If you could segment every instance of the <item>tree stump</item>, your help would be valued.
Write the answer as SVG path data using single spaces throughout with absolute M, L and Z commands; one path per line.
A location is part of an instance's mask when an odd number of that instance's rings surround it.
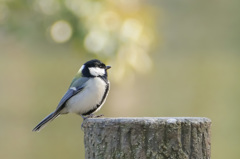
M 94 118 L 86 119 L 83 124 L 84 132 L 85 155 L 85 159 L 210 159 L 211 151 L 210 130 L 211 124 L 211 120 L 207 118 L 189 117 L 168 117 L 164 118 L 156 117 L 145 117 L 143 118 Z

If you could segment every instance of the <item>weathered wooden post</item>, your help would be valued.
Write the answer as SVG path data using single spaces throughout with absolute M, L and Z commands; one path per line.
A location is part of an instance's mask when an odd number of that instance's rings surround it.
M 208 118 L 182 117 L 168 117 L 164 118 L 152 117 L 148 117 L 144 118 L 96 118 L 86 119 L 83 124 L 84 130 L 85 156 L 86 159 L 210 159 L 211 151 L 210 132 L 211 122 Z

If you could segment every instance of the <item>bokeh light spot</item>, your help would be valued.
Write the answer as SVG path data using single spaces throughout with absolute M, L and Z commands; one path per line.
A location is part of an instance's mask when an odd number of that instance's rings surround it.
M 122 40 L 124 41 L 129 40 L 138 40 L 138 39 L 141 34 L 143 27 L 142 25 L 138 20 L 134 19 L 128 19 L 124 21 L 121 31 Z
M 104 48 L 108 40 L 108 36 L 105 32 L 101 31 L 97 31 L 93 30 L 95 31 L 90 31 L 86 37 L 84 41 L 84 45 L 86 49 L 90 52 L 94 53 L 98 53 L 102 51 Z
M 51 32 L 51 36 L 54 41 L 58 43 L 63 43 L 67 41 L 71 38 L 72 34 L 72 28 L 70 24 L 67 21 L 62 20 L 55 22 L 51 27 L 50 34 Z

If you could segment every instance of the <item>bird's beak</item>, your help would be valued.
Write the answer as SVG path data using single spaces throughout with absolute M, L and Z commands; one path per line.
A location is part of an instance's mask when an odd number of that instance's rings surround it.
M 106 70 L 110 69 L 112 67 L 110 66 L 106 66 Z

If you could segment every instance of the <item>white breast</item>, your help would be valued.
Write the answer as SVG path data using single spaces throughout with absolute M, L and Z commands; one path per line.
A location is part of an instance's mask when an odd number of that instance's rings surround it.
M 106 89 L 106 85 L 107 85 L 101 78 L 97 77 L 96 77 L 88 80 L 85 85 L 85 88 L 80 92 L 71 98 L 66 102 L 66 108 L 67 112 L 72 113 L 82 114 L 88 112 L 88 111 L 93 109 L 97 104 L 99 104 L 102 99 Z

